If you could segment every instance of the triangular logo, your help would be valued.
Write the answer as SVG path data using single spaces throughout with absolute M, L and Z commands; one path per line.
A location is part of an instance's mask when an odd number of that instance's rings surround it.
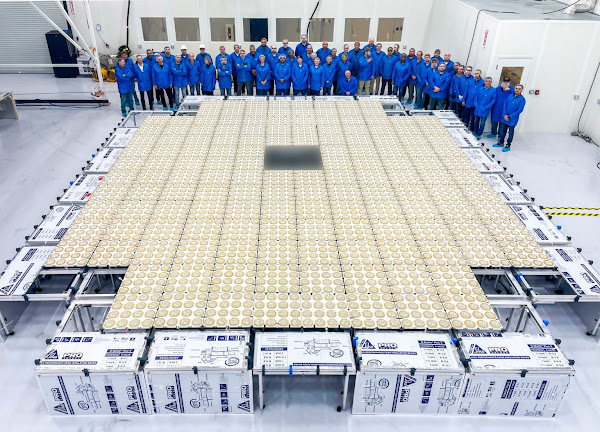
M 0 288 L 0 293 L 4 294 L 5 295 L 9 295 L 11 292 L 11 288 L 12 290 L 13 285 L 9 285 Z
M 165 408 L 169 410 L 174 412 L 178 412 L 178 408 L 177 403 L 178 402 L 174 401 L 170 403 L 166 405 L 165 404 Z
M 402 386 L 405 387 L 409 386 L 415 383 L 417 380 L 416 378 L 406 375 L 403 377 L 403 381 Z
M 249 412 L 250 412 L 250 403 L 249 401 L 245 401 L 239 404 L 238 403 L 238 408 L 244 411 Z
M 482 348 L 476 344 L 472 344 L 470 348 L 470 354 L 487 354 L 487 352 Z
M 140 411 L 140 407 L 138 402 L 135 402 L 127 406 L 127 409 L 134 412 L 139 413 Z
M 365 339 L 361 341 L 360 346 L 361 348 L 366 349 L 375 349 L 375 346 L 367 339 Z
M 56 349 L 51 349 L 44 357 L 44 359 L 58 359 L 58 354 Z
M 64 403 L 62 403 L 54 407 L 54 410 L 60 413 L 64 414 L 68 414 L 66 406 Z

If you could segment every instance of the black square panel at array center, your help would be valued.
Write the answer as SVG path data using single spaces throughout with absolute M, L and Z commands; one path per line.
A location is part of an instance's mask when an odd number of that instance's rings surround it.
M 320 146 L 265 146 L 264 165 L 264 170 L 323 170 L 323 164 Z

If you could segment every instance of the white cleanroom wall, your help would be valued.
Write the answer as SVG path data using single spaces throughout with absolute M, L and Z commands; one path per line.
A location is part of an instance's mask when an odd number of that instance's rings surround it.
M 161 50 L 167 45 L 174 45 L 177 53 L 181 44 L 188 46 L 188 50 L 197 54 L 199 44 L 204 43 L 209 53 L 218 53 L 219 45 L 225 45 L 228 52 L 232 52 L 234 43 L 242 44 L 246 50 L 253 41 L 244 41 L 243 18 L 268 18 L 269 43 L 281 45 L 281 41 L 276 41 L 276 18 L 301 18 L 301 33 L 305 32 L 311 15 L 318 0 L 302 0 L 292 1 L 270 0 L 132 0 L 131 4 L 129 26 L 129 46 L 134 53 L 142 52 L 149 48 Z M 427 33 L 429 17 L 435 0 L 375 0 L 367 2 L 363 0 L 322 0 L 313 18 L 334 18 L 334 36 L 330 43 L 330 47 L 337 47 L 340 51 L 345 43 L 351 43 L 355 41 L 344 41 L 345 18 L 371 18 L 369 33 L 376 38 L 379 18 L 405 18 L 401 40 L 384 42 L 384 47 L 398 43 L 403 47 L 422 47 Z M 127 0 L 115 0 L 97 1 L 91 0 L 91 9 L 95 24 L 99 24 L 102 30 L 96 32 L 101 38 L 99 45 L 100 52 L 104 54 L 115 54 L 118 47 L 126 43 L 126 24 Z M 144 41 L 142 36 L 141 17 L 165 17 L 168 40 L 154 41 Z M 174 18 L 180 17 L 199 17 L 200 41 L 176 41 Z M 210 18 L 233 18 L 235 26 L 235 40 L 224 42 L 210 40 Z M 70 15 L 84 34 L 88 31 L 82 2 L 73 2 L 74 12 Z M 290 40 L 290 45 L 294 46 L 300 41 Z M 318 49 L 322 41 L 315 41 Z M 368 42 L 366 37 L 361 43 Z

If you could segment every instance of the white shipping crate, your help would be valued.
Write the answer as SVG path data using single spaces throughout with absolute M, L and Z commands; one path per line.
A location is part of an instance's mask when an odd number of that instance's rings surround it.
M 508 204 L 528 204 L 533 202 L 530 197 L 528 197 L 522 188 L 520 188 L 516 181 L 512 179 L 509 175 L 503 174 L 486 174 L 484 177 L 500 197 Z
M 571 243 L 567 239 L 541 210 L 538 206 L 528 205 L 512 205 L 511 208 L 516 215 L 521 221 L 532 235 L 538 244 L 543 245 L 565 245 Z
M 483 146 L 467 128 L 461 127 L 463 128 L 451 128 L 447 131 L 452 135 L 459 147 L 468 148 L 472 147 L 479 148 Z
M 585 296 L 589 295 L 597 297 L 600 293 L 600 275 L 574 247 L 563 247 L 558 246 L 554 247 L 548 247 L 544 248 L 551 258 L 556 264 L 559 270 L 563 275 L 568 283 L 578 295 Z
M 305 373 L 314 374 L 318 365 L 321 374 L 342 374 L 345 366 L 348 373 L 354 374 L 355 368 L 352 346 L 349 334 L 345 332 L 330 332 L 326 333 L 316 332 L 275 332 L 271 333 L 256 333 L 256 343 L 254 369 L 259 372 L 264 366 L 266 373 L 300 374 Z
M 462 351 L 468 362 L 469 369 L 461 394 L 458 410 L 459 415 L 513 416 L 520 417 L 554 417 L 559 410 L 574 374 L 574 370 L 568 360 L 550 335 L 535 335 L 519 333 L 474 332 L 458 334 Z
M 77 216 L 84 207 L 81 205 L 56 205 L 32 234 L 26 242 L 31 245 L 56 245 L 63 237 Z
M 439 119 L 444 119 L 459 120 L 454 111 L 450 110 L 436 110 L 432 111 L 433 115 Z
M 457 350 L 448 334 L 442 333 L 400 332 L 365 332 L 356 332 L 356 348 L 360 363 L 360 370 L 357 374 L 355 386 L 352 414 L 456 414 L 461 389 L 463 384 L 464 368 L 460 362 Z
M 150 414 L 150 407 L 143 375 L 139 370 L 139 359 L 143 354 L 145 347 L 145 334 L 124 333 L 116 334 L 86 333 L 59 333 L 53 339 L 36 368 L 35 372 L 45 403 L 51 415 L 127 415 Z
M 493 173 L 504 172 L 504 168 L 497 163 L 492 158 L 484 149 L 480 148 L 461 148 L 481 173 Z
M 137 132 L 137 128 L 117 128 L 115 132 L 111 136 L 108 140 L 104 147 L 111 148 L 125 148 L 136 132 Z
M 100 184 L 104 177 L 104 175 L 92 174 L 82 174 L 77 179 L 67 190 L 59 200 L 59 203 L 64 204 L 79 204 L 89 202 L 90 197 Z
M 39 246 L 35 247 L 23 247 L 6 268 L 0 277 L 0 296 L 22 296 L 27 293 L 30 287 L 35 281 L 39 272 L 54 250 L 56 246 Z
M 116 162 L 122 151 L 122 149 L 118 148 L 104 148 L 99 150 L 97 154 L 90 160 L 84 169 L 84 172 L 89 173 L 93 173 L 97 174 L 100 173 L 104 174 L 109 172 L 112 167 Z
M 249 343 L 250 337 L 248 331 L 180 331 L 157 331 L 150 348 L 148 359 L 145 368 L 146 379 L 154 413 L 163 414 L 244 414 L 253 412 L 253 396 L 252 375 L 248 368 Z

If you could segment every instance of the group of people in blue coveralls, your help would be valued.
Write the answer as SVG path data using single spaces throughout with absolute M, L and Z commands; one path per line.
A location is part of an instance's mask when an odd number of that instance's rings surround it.
M 263 37 L 258 48 L 250 44 L 248 53 L 236 44 L 232 53 L 227 55 L 224 45 L 213 60 L 201 43 L 199 55 L 188 54 L 185 46 L 181 46 L 181 55 L 172 55 L 168 46 L 161 55 L 147 49 L 146 58 L 138 55 L 135 62 L 128 58 L 128 52 L 124 51 L 115 70 L 121 96 L 121 111 L 126 116 L 126 108 L 133 109 L 133 100 L 139 106 L 140 101 L 146 110 L 146 95 L 153 110 L 153 96 L 168 111 L 166 98 L 170 108 L 175 111 L 186 94 L 213 95 L 218 83 L 221 95 L 253 95 L 255 87 L 257 95 L 376 95 L 393 94 L 401 100 L 406 96 L 405 104 L 413 104 L 413 109 L 452 109 L 480 140 L 486 122 L 491 113 L 492 130 L 488 138 L 498 137 L 497 147 L 503 147 L 503 151 L 509 151 L 514 137 L 514 130 L 525 104 L 522 85 L 510 86 L 510 78 L 505 77 L 501 85 L 494 89 L 491 78 L 482 78 L 480 70 L 452 61 L 450 52 L 441 57 L 441 50 L 435 49 L 433 57 L 411 48 L 408 53 L 400 53 L 398 43 L 383 52 L 381 43 L 376 44 L 373 37 L 362 49 L 360 42 L 355 42 L 352 50 L 347 43 L 340 54 L 326 42 L 315 52 L 306 35 L 301 35 L 301 41 L 293 50 L 285 38 L 281 47 L 267 45 L 267 39 Z M 139 101 L 134 89 L 134 79 L 138 81 Z

